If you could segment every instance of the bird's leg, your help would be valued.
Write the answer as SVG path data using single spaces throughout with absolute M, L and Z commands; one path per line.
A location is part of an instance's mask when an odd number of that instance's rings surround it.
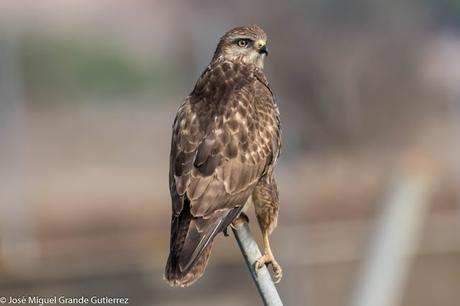
M 240 212 L 240 213 L 236 219 L 229 225 L 234 229 L 237 229 L 234 227 L 238 224 L 243 223 L 249 223 L 249 219 L 247 215 L 243 212 Z M 228 231 L 228 227 L 226 227 L 223 231 L 224 236 L 227 237 L 229 236 Z
M 263 229 L 262 235 L 263 233 L 263 239 L 264 253 L 256 262 L 254 267 L 256 272 L 265 265 L 271 264 L 273 268 L 275 279 L 275 283 L 279 283 L 282 277 L 282 269 L 281 267 L 276 260 L 271 250 L 269 240 L 269 235 L 267 231 Z
M 263 238 L 264 253 L 256 262 L 254 266 L 256 272 L 265 265 L 271 264 L 273 269 L 276 283 L 280 281 L 282 277 L 282 269 L 273 255 L 270 245 L 269 236 L 276 227 L 277 224 L 279 201 L 275 178 L 271 175 L 260 180 L 254 190 L 252 196 L 258 223 L 259 223 Z
M 244 212 L 240 212 L 238 216 L 230 225 L 233 229 L 236 229 L 235 226 L 242 223 L 249 223 L 249 219 L 247 215 Z

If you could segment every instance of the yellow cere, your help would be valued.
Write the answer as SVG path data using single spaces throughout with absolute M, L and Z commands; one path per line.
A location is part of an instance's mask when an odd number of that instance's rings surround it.
M 262 39 L 258 40 L 256 44 L 259 49 L 263 47 L 266 43 L 266 41 Z

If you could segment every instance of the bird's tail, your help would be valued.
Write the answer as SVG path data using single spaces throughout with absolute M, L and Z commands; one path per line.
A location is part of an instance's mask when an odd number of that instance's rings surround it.
M 177 286 L 184 287 L 188 286 L 192 284 L 200 278 L 203 274 L 207 265 L 209 260 L 209 256 L 211 252 L 213 242 L 210 242 L 193 264 L 189 269 L 185 271 L 181 271 L 176 254 L 170 253 L 167 263 L 165 271 L 165 278 L 171 286 Z
M 190 248 L 190 238 L 186 246 L 186 239 L 190 234 L 189 229 L 190 227 L 194 228 L 195 227 L 193 218 L 190 212 L 190 208 L 187 200 L 179 216 L 173 216 L 171 230 L 170 251 L 165 270 L 164 278 L 168 281 L 171 286 L 178 286 L 185 287 L 191 285 L 200 278 L 203 274 L 208 262 L 212 247 L 213 241 L 212 237 L 201 247 L 194 245 Z M 199 235 L 196 240 L 201 241 Z M 193 251 L 198 248 L 197 253 L 193 252 Z M 183 265 L 185 261 L 187 264 Z
M 216 235 L 228 226 L 241 210 L 242 206 L 236 207 L 228 212 L 215 213 L 214 217 L 209 219 L 199 218 L 193 218 L 190 212 L 189 202 L 185 201 L 184 206 L 180 214 L 172 217 L 171 231 L 170 252 L 165 270 L 165 278 L 171 286 L 178 286 L 185 287 L 191 285 L 202 276 L 207 265 L 212 248 L 213 240 Z

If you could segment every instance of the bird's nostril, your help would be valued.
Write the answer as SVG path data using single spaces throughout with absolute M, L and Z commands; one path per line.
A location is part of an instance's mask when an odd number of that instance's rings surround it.
M 268 49 L 266 45 L 265 45 L 261 47 L 258 52 L 260 53 L 258 54 L 263 54 L 268 55 Z

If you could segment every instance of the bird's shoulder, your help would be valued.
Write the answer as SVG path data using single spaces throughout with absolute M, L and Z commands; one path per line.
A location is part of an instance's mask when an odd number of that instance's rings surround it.
M 232 61 L 218 58 L 218 59 L 210 63 L 203 72 L 199 78 L 190 96 L 192 97 L 191 103 L 203 97 L 219 98 L 215 95 L 223 92 L 221 91 L 237 90 L 255 81 L 254 68 L 242 63 Z
M 269 111 L 278 112 L 274 96 L 272 92 L 268 81 L 262 69 L 255 66 L 229 60 L 222 59 L 218 59 L 210 64 L 201 75 L 191 93 L 184 102 L 191 105 L 190 111 L 194 113 L 201 118 L 207 118 L 218 116 L 228 116 L 228 113 L 243 108 L 242 113 L 251 112 L 255 117 L 259 109 L 263 109 L 263 112 Z
M 250 157 L 253 150 L 261 151 L 255 145 L 264 146 L 270 143 L 270 151 L 264 153 L 274 153 L 275 157 L 279 154 L 280 138 L 280 124 L 279 111 L 265 74 L 259 68 L 227 60 L 218 60 L 213 62 L 205 69 L 193 91 L 185 100 L 178 112 L 174 127 L 175 133 L 181 140 L 183 150 L 190 150 L 197 145 L 196 141 L 216 138 L 216 142 L 209 141 L 220 148 L 214 148 L 214 152 L 224 153 L 225 157 L 231 159 L 236 157 L 235 149 L 230 139 L 236 139 L 240 153 L 239 156 L 242 162 L 246 161 L 248 156 L 251 162 L 258 162 Z M 266 154 L 262 154 L 264 158 Z

